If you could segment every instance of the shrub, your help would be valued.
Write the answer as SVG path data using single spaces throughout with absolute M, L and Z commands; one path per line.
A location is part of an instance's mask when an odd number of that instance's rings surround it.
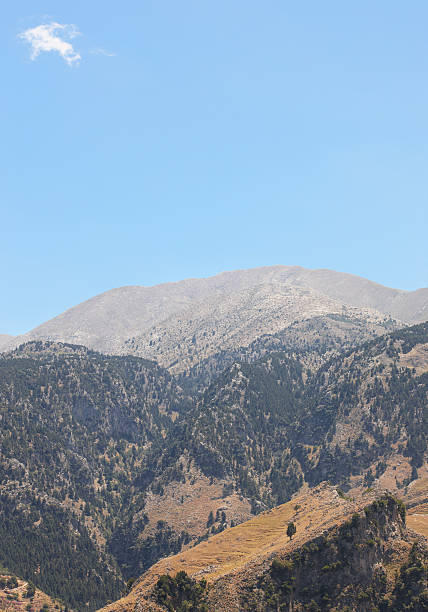
M 189 610 L 193 612 L 208 612 L 206 605 L 206 597 L 207 584 L 205 580 L 198 582 L 193 579 L 184 571 L 179 571 L 175 577 L 167 575 L 163 575 L 159 578 L 154 590 L 154 595 L 158 602 L 163 605 L 171 612 L 185 612 Z
M 275 558 L 272 563 L 271 568 L 275 573 L 279 573 L 290 572 L 293 568 L 294 563 L 290 560 L 285 559 Z

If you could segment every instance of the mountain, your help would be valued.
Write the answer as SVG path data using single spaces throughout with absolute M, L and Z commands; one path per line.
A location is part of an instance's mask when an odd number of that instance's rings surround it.
M 267 350 L 282 339 L 274 335 L 257 347 L 262 356 L 229 365 L 203 389 L 191 395 L 167 370 L 151 361 L 133 356 L 104 355 L 82 346 L 34 340 L 0 357 L 0 562 L 22 578 L 34 580 L 36 586 L 74 608 L 93 610 L 120 596 L 126 581 L 150 568 L 159 559 L 195 545 L 328 480 L 341 489 L 341 495 L 357 497 L 370 488 L 392 490 L 419 507 L 427 503 L 426 420 L 428 361 L 428 322 L 379 336 L 339 354 L 340 334 L 332 337 L 336 349 L 319 361 L 296 342 L 292 352 Z M 330 318 L 335 330 L 356 330 L 344 316 Z
M 275 333 L 264 333 L 248 345 L 235 348 L 223 348 L 201 359 L 202 355 L 198 355 L 194 364 L 183 371 L 182 359 L 172 363 L 169 369 L 183 386 L 191 390 L 201 390 L 221 375 L 224 370 L 238 362 L 253 363 L 271 352 L 284 352 L 295 358 L 308 369 L 314 371 L 332 357 L 385 333 L 403 327 L 391 319 L 378 320 L 368 317 L 361 317 L 361 313 L 356 314 L 347 309 L 340 314 L 335 313 L 317 316 L 294 322 L 284 329 Z
M 213 536 L 209 540 L 179 554 L 162 560 L 149 569 L 135 584 L 127 597 L 105 608 L 103 612 L 124 612 L 134 610 L 150 612 L 193 610 L 197 612 L 229 612 L 293 610 L 297 611 L 346 610 L 362 611 L 375 610 L 423 610 L 428 603 L 426 573 L 428 558 L 428 548 L 424 539 L 405 528 L 406 512 L 403 504 L 390 495 L 378 497 L 370 493 L 352 500 L 339 495 L 334 487 L 323 484 L 285 504 L 263 513 L 247 522 Z M 295 536 L 287 537 L 289 524 L 294 524 Z
M 95 353 L 84 347 L 37 342 L 28 344 L 0 359 L 0 562 L 12 571 L 77 609 L 86 607 L 90 610 L 120 595 L 123 583 L 121 572 L 106 546 L 129 490 L 129 484 L 139 473 L 139 467 L 146 449 L 155 440 L 162 440 L 165 431 L 187 404 L 169 374 L 154 363 L 133 357 L 109 357 Z
M 331 360 L 312 373 L 293 357 L 283 353 L 268 354 L 254 364 L 238 363 L 229 368 L 199 395 L 183 419 L 178 418 L 161 444 L 153 443 L 142 463 L 140 476 L 134 481 L 134 495 L 140 490 L 145 500 L 138 513 L 131 499 L 111 540 L 112 550 L 127 578 L 140 574 L 152 564 L 157 554 L 175 552 L 179 546 L 196 542 L 243 520 L 255 513 L 286 501 L 302 487 L 314 486 L 327 479 L 353 494 L 368 487 L 379 485 L 405 496 L 412 494 L 417 481 L 425 482 L 421 497 L 427 501 L 428 474 L 426 460 L 428 348 L 428 324 L 424 323 L 381 337 Z
M 180 374 L 190 370 L 201 362 L 210 359 L 217 360 L 219 353 L 231 353 L 237 349 L 253 344 L 267 335 L 281 335 L 293 324 L 314 320 L 322 321 L 329 317 L 345 317 L 352 325 L 364 324 L 368 338 L 370 333 L 379 334 L 394 328 L 398 323 L 377 310 L 349 307 L 338 301 L 332 299 L 313 289 L 276 284 L 267 283 L 229 295 L 208 299 L 186 312 L 175 315 L 139 335 L 125 341 L 124 351 L 128 353 L 147 356 L 156 360 L 171 371 Z
M 247 346 L 265 334 L 273 334 L 284 330 L 294 323 L 331 314 L 344 315 L 369 326 L 369 333 L 392 324 L 390 319 L 405 323 L 414 323 L 428 319 L 428 288 L 410 292 L 387 288 L 359 277 L 327 270 L 308 270 L 298 267 L 275 266 L 241 271 L 228 272 L 206 279 L 192 279 L 150 287 L 129 286 L 111 290 L 80 304 L 9 343 L 8 349 L 30 340 L 42 339 L 83 345 L 102 352 L 116 354 L 133 354 L 158 361 L 163 366 L 181 372 L 222 351 Z

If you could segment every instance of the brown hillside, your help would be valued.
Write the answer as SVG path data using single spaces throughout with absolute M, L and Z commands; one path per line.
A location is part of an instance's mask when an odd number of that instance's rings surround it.
M 335 488 L 324 483 L 311 490 L 299 495 L 289 502 L 263 513 L 244 523 L 214 536 L 195 547 L 172 557 L 162 559 L 142 576 L 130 594 L 125 598 L 105 608 L 103 612 L 122 612 L 130 610 L 156 610 L 151 594 L 160 575 L 167 574 L 174 575 L 183 570 L 196 579 L 204 579 L 213 586 L 210 592 L 210 601 L 215 602 L 215 607 L 209 609 L 227 612 L 239 610 L 239 599 L 242 594 L 243 583 L 250 581 L 267 570 L 276 556 L 289 555 L 301 549 L 308 543 L 330 532 L 349 519 L 356 512 L 361 512 L 374 498 L 374 493 L 370 493 L 355 500 L 347 499 L 340 496 Z M 410 545 L 403 525 L 397 530 L 397 549 L 401 549 L 400 558 L 408 552 Z M 291 520 L 295 523 L 297 531 L 291 542 L 286 533 L 287 525 Z

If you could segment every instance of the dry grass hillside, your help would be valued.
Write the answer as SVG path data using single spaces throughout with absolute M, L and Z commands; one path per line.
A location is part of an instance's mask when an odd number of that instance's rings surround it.
M 250 504 L 247 499 L 237 493 L 225 494 L 225 488 L 231 482 L 209 479 L 192 465 L 189 471 L 190 478 L 183 482 L 172 481 L 164 489 L 162 495 L 149 491 L 146 496 L 144 512 L 148 518 L 148 523 L 144 531 L 144 537 L 146 538 L 154 535 L 158 521 L 165 521 L 173 528 L 176 533 L 187 532 L 194 543 L 194 539 L 205 535 L 207 531 L 207 521 L 211 511 L 215 518 L 220 512 L 224 512 L 226 516 L 225 526 L 244 522 L 252 517 Z M 219 527 L 219 520 L 214 525 Z
M 341 496 L 336 489 L 325 482 L 313 489 L 300 494 L 287 503 L 259 515 L 244 523 L 216 535 L 195 547 L 172 557 L 162 559 L 145 573 L 138 581 L 129 595 L 123 599 L 103 609 L 103 612 L 112 612 L 164 610 L 153 601 L 152 592 L 160 576 L 165 574 L 174 575 L 183 570 L 197 580 L 204 579 L 213 586 L 209 592 L 210 610 L 233 612 L 240 610 L 239 603 L 245 583 L 250 582 L 269 568 L 274 558 L 288 556 L 302 549 L 306 544 L 326 535 L 352 517 L 356 512 L 360 512 L 378 496 L 380 492 L 369 492 L 354 499 Z M 404 536 L 400 528 L 396 535 L 397 547 L 404 554 L 409 552 L 411 538 Z M 293 521 L 297 532 L 291 541 L 287 535 L 287 525 Z
M 419 469 L 420 478 L 419 479 L 411 483 L 405 492 L 405 499 L 408 510 L 407 515 L 407 523 L 410 528 L 424 536 L 426 538 L 428 538 L 428 470 L 426 465 Z

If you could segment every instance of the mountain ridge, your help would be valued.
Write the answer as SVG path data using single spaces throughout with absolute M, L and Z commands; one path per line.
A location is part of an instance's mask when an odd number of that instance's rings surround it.
M 362 321 L 368 319 L 379 323 L 394 319 L 397 325 L 412 324 L 428 319 L 428 288 L 411 291 L 388 288 L 358 276 L 323 269 L 311 270 L 296 266 L 271 266 L 246 270 L 228 271 L 209 278 L 191 279 L 149 287 L 130 285 L 109 290 L 75 306 L 0 347 L 5 352 L 27 341 L 40 339 L 84 345 L 101 352 L 113 354 L 133 354 L 158 361 L 162 366 L 185 369 L 214 354 L 220 347 L 235 348 L 249 344 L 264 334 L 283 330 L 298 320 L 307 320 L 316 316 L 347 311 Z

